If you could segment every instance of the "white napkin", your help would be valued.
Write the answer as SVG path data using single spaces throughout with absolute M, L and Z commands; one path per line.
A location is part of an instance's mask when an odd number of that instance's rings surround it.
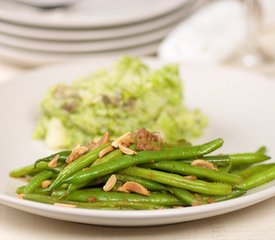
M 186 20 L 179 24 L 167 37 L 161 44 L 158 50 L 159 57 L 163 60 L 176 61 L 180 61 L 212 63 L 217 63 L 225 60 L 231 56 L 241 45 L 245 38 L 245 9 L 239 1 L 233 0 L 225 0 L 211 3 Z

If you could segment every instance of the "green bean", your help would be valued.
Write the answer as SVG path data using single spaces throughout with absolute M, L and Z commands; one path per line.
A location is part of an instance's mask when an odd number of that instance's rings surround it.
M 42 161 L 40 161 L 40 162 L 36 164 L 35 168 L 37 171 L 50 170 L 55 172 L 58 173 L 62 171 L 66 165 L 65 163 L 58 163 L 56 167 L 50 167 L 48 166 L 48 162 Z
M 231 193 L 231 189 L 232 189 L 231 185 L 223 183 L 218 183 L 214 182 L 212 183 L 200 180 L 193 180 L 187 179 L 179 175 L 170 173 L 163 172 L 155 170 L 148 169 L 137 167 L 130 167 L 119 172 L 119 173 L 132 175 L 137 176 L 160 183 L 175 187 L 182 188 L 194 192 L 207 194 L 212 195 L 225 195 Z
M 266 154 L 267 148 L 265 146 L 261 146 L 256 152 L 256 153 L 265 154 Z
M 173 148 L 165 149 L 161 151 L 144 151 L 138 152 L 138 154 L 134 156 L 125 155 L 121 157 L 116 158 L 109 162 L 101 163 L 103 164 L 93 166 L 89 169 L 84 171 L 83 170 L 78 172 L 66 180 L 67 182 L 72 183 L 81 183 L 93 180 L 94 179 L 120 170 L 134 165 L 152 162 L 164 160 L 175 160 L 194 157 L 209 153 L 213 151 L 222 146 L 224 140 L 220 138 L 201 145 L 183 148 Z
M 90 183 L 90 182 L 74 184 L 68 184 L 68 188 L 66 190 L 59 194 L 58 198 L 61 199 L 65 197 L 70 193 L 76 190 L 81 189 L 83 188 L 92 186 L 93 184 L 100 183 L 98 184 L 103 183 L 107 183 L 105 182 L 109 179 L 105 179 L 106 176 L 104 176 L 104 179 L 96 179 L 96 183 L 94 182 Z
M 50 155 L 44 158 L 39 159 L 35 162 L 34 166 L 36 166 L 38 163 L 43 161 L 44 162 L 49 162 L 57 155 L 59 155 L 58 161 L 61 162 L 65 162 L 65 161 L 70 154 L 71 152 L 70 150 L 67 150 L 63 151 L 56 153 Z
M 193 194 L 188 191 L 184 189 L 173 187 L 167 186 L 166 189 L 172 193 L 175 196 L 179 199 L 183 201 L 184 203 L 188 205 L 193 206 L 199 205 L 207 203 L 205 200 L 196 198 Z
M 44 170 L 32 178 L 31 180 L 28 184 L 24 189 L 24 193 L 32 193 L 37 187 L 41 186 L 41 183 L 46 180 L 47 180 L 53 176 L 53 172 L 49 170 Z
M 231 162 L 233 167 L 237 167 L 243 165 L 249 165 L 260 162 L 270 159 L 270 157 L 264 154 L 257 152 L 253 153 L 241 153 L 224 155 L 208 156 L 204 156 L 203 159 L 210 161 L 218 161 L 227 159 Z
M 231 154 L 223 155 L 223 154 L 211 156 L 204 156 L 200 158 L 208 161 L 218 166 L 227 166 L 228 164 L 232 164 L 232 166 L 237 167 L 241 165 L 248 165 L 268 160 L 270 157 L 266 155 L 265 154 L 265 148 L 263 147 L 256 152 L 254 153 L 245 153 Z M 190 163 L 195 159 L 187 159 L 182 162 L 186 163 Z
M 142 185 L 149 190 L 154 191 L 160 191 L 167 190 L 173 194 L 175 196 L 181 200 L 188 205 L 197 205 L 202 204 L 204 203 L 197 201 L 199 200 L 195 198 L 193 194 L 192 194 L 186 190 L 178 188 L 160 184 L 154 181 L 144 179 L 140 177 L 133 176 L 125 174 L 116 174 L 118 180 L 122 181 L 123 182 L 129 181 L 133 181 L 138 183 Z
M 215 166 L 220 167 L 226 167 L 230 165 L 231 166 L 232 164 L 228 156 L 229 155 L 218 155 L 216 156 L 201 156 L 200 159 L 206 160 L 214 164 Z M 199 158 L 192 158 L 190 159 L 186 159 L 179 161 L 188 164 L 190 164 L 195 160 Z
M 226 166 L 222 166 L 218 168 L 219 171 L 225 173 L 229 173 L 230 172 L 232 167 L 232 163 L 231 162 Z
M 150 164 L 145 165 L 146 167 L 156 169 L 167 171 L 183 175 L 193 175 L 197 177 L 204 178 L 211 180 L 216 181 L 232 184 L 239 184 L 242 180 L 241 176 L 226 173 L 206 168 L 203 168 L 198 166 L 194 166 L 180 162 L 174 161 L 160 161 L 162 162 L 158 162 Z
M 10 176 L 13 177 L 17 178 L 35 174 L 39 172 L 40 172 L 41 168 L 45 169 L 46 168 L 48 163 L 55 155 L 59 155 L 59 161 L 64 162 L 68 156 L 71 152 L 72 151 L 61 151 L 63 152 L 56 153 L 51 155 L 44 158 L 39 159 L 33 164 L 28 165 L 10 172 Z M 40 166 L 40 167 L 36 166 L 40 163 Z M 42 165 L 41 164 L 41 162 L 43 162 Z M 43 167 L 41 167 L 42 166 L 43 164 Z
M 52 191 L 51 196 L 58 199 L 65 199 L 65 198 L 69 193 L 68 194 L 67 190 L 61 189 L 57 190 Z M 104 190 L 101 188 L 89 188 L 89 191 L 92 192 L 101 192 Z M 88 201 L 87 199 L 86 203 Z
M 184 203 L 176 197 L 170 194 L 166 193 L 152 193 L 151 192 L 149 196 L 145 196 L 138 194 L 132 193 L 110 192 L 99 191 L 95 191 L 92 189 L 86 189 L 82 190 L 77 190 L 70 193 L 66 196 L 66 199 L 69 200 L 83 202 L 88 202 L 89 198 L 94 198 L 97 200 L 95 201 L 122 202 L 126 201 L 130 202 L 134 202 L 153 203 L 168 206 L 172 206 L 181 205 Z
M 188 205 L 189 205 L 204 204 L 200 202 L 193 196 L 194 195 L 183 189 L 180 189 L 175 187 L 165 186 L 154 181 L 148 180 L 138 177 L 125 174 L 116 174 L 117 179 L 123 183 L 129 181 L 133 181 L 138 183 L 142 185 L 147 189 L 151 191 L 160 191 L 167 190 Z M 80 186 L 71 185 L 68 190 L 67 192 L 60 192 L 58 196 L 60 199 L 60 197 L 64 197 L 69 193 L 80 188 Z M 107 178 L 103 177 L 103 182 L 100 183 L 106 182 L 109 176 L 107 176 Z
M 248 190 L 264 184 L 275 179 L 275 166 L 274 166 L 270 168 L 254 174 L 245 179 L 244 180 L 243 182 L 236 186 L 236 187 L 241 189 Z
M 61 170 L 65 165 L 63 164 L 58 164 L 58 166 L 54 168 L 52 168 L 48 167 L 48 162 L 50 161 L 43 161 L 42 159 L 33 164 L 31 164 L 20 168 L 10 172 L 10 176 L 13 177 L 18 178 L 27 176 L 31 176 L 36 174 L 44 170 L 51 170 L 56 172 L 60 172 Z
M 17 194 L 21 194 L 25 193 L 25 190 L 26 186 L 21 186 L 17 188 L 16 192 Z M 43 188 L 41 187 L 37 187 L 32 193 L 46 194 Z
M 232 171 L 232 173 L 240 176 L 244 178 L 246 178 L 256 173 L 258 173 L 264 170 L 266 170 L 274 166 L 275 166 L 275 163 L 271 163 L 269 164 L 263 164 L 252 166 L 247 168 L 243 168 Z
M 45 195 L 41 194 L 24 194 L 23 198 L 27 200 L 29 200 L 42 203 L 51 204 L 58 204 L 58 203 L 67 205 L 73 207 L 89 209 L 95 209 L 116 210 L 147 210 L 160 209 L 164 208 L 164 206 L 157 204 L 148 203 L 140 202 L 131 202 L 127 201 L 115 202 L 94 202 L 90 203 L 86 202 L 81 202 L 57 199 L 50 196 Z
M 107 144 L 105 144 L 92 151 L 87 153 L 74 161 L 66 166 L 60 173 L 48 189 L 48 191 L 51 191 L 56 188 L 62 184 L 64 180 L 73 174 L 86 167 L 90 166 L 98 157 L 99 152 L 103 149 L 109 145 Z
M 213 199 L 214 202 L 219 202 L 232 199 L 236 198 L 246 193 L 246 191 L 241 189 L 234 189 L 231 194 L 226 195 L 222 196 L 214 196 Z
M 37 169 L 35 172 L 34 164 L 30 164 L 32 165 L 25 166 L 18 169 L 14 170 L 10 172 L 10 176 L 16 178 L 24 177 L 31 174 L 39 172 L 38 171 Z

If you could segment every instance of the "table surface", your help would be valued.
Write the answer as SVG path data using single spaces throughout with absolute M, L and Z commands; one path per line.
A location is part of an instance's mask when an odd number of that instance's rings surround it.
M 275 229 L 274 225 L 275 219 L 275 197 L 274 197 L 263 202 L 238 211 L 206 219 L 183 223 L 157 227 L 135 228 L 113 228 L 74 223 L 51 219 L 30 214 L 4 206 L 0 204 L 0 233 L 1 239 L 9 240 L 18 238 L 31 240 L 58 239 L 64 239 L 68 240 L 73 239 L 83 240 L 94 239 L 100 240 L 115 239 L 129 239 L 133 240 L 137 239 L 164 240 L 170 239 L 199 240 L 243 240 L 244 238 L 250 240 L 257 240 L 261 239 L 268 240 L 275 240 Z M 0 82 L 25 71 L 26 69 L 8 65 L 0 62 Z M 260 68 L 251 70 L 267 75 L 275 79 L 275 65 L 271 64 Z

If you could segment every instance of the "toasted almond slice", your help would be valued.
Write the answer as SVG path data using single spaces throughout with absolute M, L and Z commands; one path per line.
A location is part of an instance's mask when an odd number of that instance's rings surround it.
M 101 145 L 108 143 L 110 139 L 110 135 L 107 131 L 103 136 L 97 143 L 99 143 Z
M 75 208 L 78 206 L 71 204 L 67 204 L 59 203 L 55 203 L 52 205 L 66 207 L 71 208 Z
M 109 142 L 110 140 L 110 135 L 107 131 L 103 136 L 102 138 L 101 138 L 97 141 L 93 141 L 87 145 L 88 149 L 91 151 Z
M 78 156 L 77 152 L 79 151 L 81 145 L 79 144 L 77 144 L 72 150 L 72 151 L 68 157 L 67 156 L 66 163 L 68 163 L 68 164 L 75 160 Z
M 138 193 L 142 195 L 149 196 L 150 194 L 150 192 L 142 185 L 138 183 L 133 181 L 128 181 L 130 182 L 127 182 L 123 184 L 123 188 L 124 188 L 128 191 Z
M 72 151 L 71 153 L 66 160 L 67 163 L 69 164 L 80 157 L 81 156 L 88 152 L 89 151 L 88 147 L 84 146 L 82 146 L 78 144 Z
M 92 140 L 94 141 L 92 141 L 87 144 L 86 145 L 86 146 L 90 151 L 94 149 L 96 144 L 97 144 L 96 141 Z
M 192 180 L 197 180 L 197 177 L 195 176 L 184 176 L 185 179 Z
M 46 180 L 41 183 L 41 187 L 44 188 L 44 189 L 49 187 L 52 181 L 50 180 Z
M 127 155 L 135 155 L 138 153 L 133 150 L 126 147 L 121 144 L 118 145 L 118 146 L 121 152 Z
M 106 192 L 110 191 L 115 185 L 117 181 L 117 178 L 115 174 L 112 174 L 103 187 L 103 190 Z
M 128 144 L 126 143 L 131 142 L 132 144 L 133 140 L 133 133 L 129 132 L 126 133 L 114 140 L 111 144 L 113 147 L 118 148 L 120 144 L 124 144 L 122 143 Z
M 117 189 L 118 192 L 131 193 L 127 190 L 122 186 L 121 186 L 117 188 Z
M 197 160 L 192 161 L 191 165 L 194 166 L 202 167 L 217 171 L 219 170 L 214 166 L 214 164 L 206 160 L 201 159 L 197 159 Z
M 58 154 L 54 156 L 48 164 L 48 167 L 53 168 L 57 166 L 58 161 L 60 157 Z
M 113 151 L 115 149 L 111 146 L 109 146 L 100 151 L 99 156 L 99 158 L 101 158 L 105 156 L 107 154 Z
M 85 146 L 81 146 L 79 149 L 78 154 L 80 156 L 84 154 L 90 150 Z

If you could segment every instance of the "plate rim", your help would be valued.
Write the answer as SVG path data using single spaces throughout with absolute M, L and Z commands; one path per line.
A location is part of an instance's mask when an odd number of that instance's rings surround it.
M 156 13 L 152 14 L 148 14 L 144 16 L 140 15 L 141 16 L 134 16 L 132 15 L 129 19 L 125 20 L 120 18 L 112 21 L 113 22 L 100 20 L 95 21 L 94 19 L 88 22 L 84 20 L 80 20 L 79 22 L 73 21 L 64 20 L 55 21 L 57 20 L 48 21 L 42 19 L 36 18 L 35 20 L 30 16 L 28 17 L 23 15 L 23 17 L 18 16 L 4 9 L 0 9 L 0 19 L 5 21 L 14 23 L 19 24 L 23 24 L 29 26 L 34 26 L 41 27 L 58 29 L 59 28 L 69 29 L 76 28 L 107 27 L 122 26 L 139 22 L 145 21 L 159 17 L 172 12 L 176 9 L 182 7 L 191 0 L 177 0 L 177 3 L 172 4 L 169 9 L 163 9 Z
M 13 48 L 18 48 L 27 51 L 38 51 L 44 53 L 63 54 L 67 54 L 91 52 L 97 53 L 98 52 L 113 51 L 126 48 L 134 48 L 135 46 L 139 46 L 149 44 L 153 42 L 161 41 L 174 27 L 174 25 L 168 25 L 166 27 L 154 30 L 148 33 L 145 33 L 119 38 L 102 40 L 98 41 L 99 40 L 84 42 L 80 41 L 71 43 L 72 42 L 48 42 L 43 40 L 29 39 L 25 39 L 18 37 L 11 36 L 1 33 L 0 34 L 0 44 Z
M 124 54 L 143 57 L 143 56 L 155 54 L 159 45 L 159 41 L 155 42 L 149 43 L 139 46 L 135 46 L 131 48 L 119 49 L 112 51 L 91 53 L 74 53 L 73 57 L 67 54 L 49 53 L 45 53 L 37 51 L 30 51 L 16 48 L 12 47 L 8 47 L 0 44 L 0 58 L 5 60 L 5 61 L 25 67 L 39 67 L 45 65 L 59 64 L 63 62 L 72 62 L 87 61 L 88 59 L 101 58 L 108 58 L 114 56 L 119 56 L 123 53 Z

